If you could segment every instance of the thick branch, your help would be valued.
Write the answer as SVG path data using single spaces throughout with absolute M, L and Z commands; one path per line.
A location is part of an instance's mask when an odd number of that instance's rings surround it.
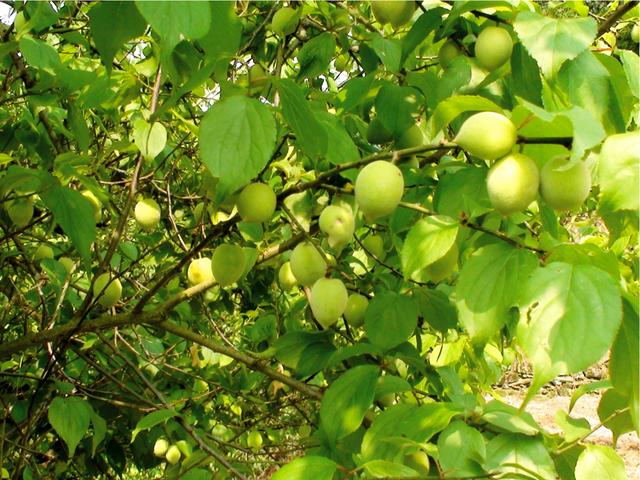
M 635 0 L 620 4 L 616 10 L 602 23 L 598 29 L 597 33 L 596 38 L 598 38 L 610 30 L 610 29 L 623 15 L 629 11 L 638 4 L 638 0 Z

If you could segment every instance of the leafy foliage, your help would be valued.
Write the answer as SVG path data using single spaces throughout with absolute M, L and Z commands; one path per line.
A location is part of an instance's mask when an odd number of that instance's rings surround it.
M 10 24 L 0 26 L 0 361 L 3 478 L 131 478 L 203 479 L 250 478 L 299 479 L 454 477 L 553 479 L 625 478 L 624 465 L 613 448 L 588 444 L 591 425 L 562 411 L 556 417 L 562 433 L 547 432 L 526 412 L 526 402 L 557 375 L 582 371 L 609 354 L 609 379 L 582 387 L 573 396 L 606 388 L 597 413 L 615 437 L 638 427 L 639 56 L 630 32 L 638 20 L 638 4 L 614 2 L 457 1 L 402 5 L 402 15 L 382 26 L 373 16 L 370 2 L 303 1 L 287 4 L 266 1 L 168 2 L 11 2 Z M 494 208 L 485 183 L 495 163 L 472 154 L 454 142 L 463 123 L 477 112 L 499 112 L 518 130 L 516 136 L 466 135 L 469 143 L 497 142 L 530 159 L 538 170 L 560 156 L 568 169 L 582 161 L 593 178 L 588 199 L 574 211 L 556 211 L 540 196 L 520 211 L 503 216 Z M 313 285 L 297 286 L 296 268 L 279 270 L 302 241 L 317 259 L 318 271 L 368 299 L 362 326 L 341 320 L 324 329 L 308 307 Z M 396 173 L 402 202 L 367 219 L 353 192 L 358 171 L 376 160 Z M 535 379 L 520 409 L 503 403 L 494 387 L 513 358 L 531 364 Z M 476 38 L 487 26 L 502 28 L 514 43 L 510 59 L 486 71 L 475 61 Z M 249 183 L 259 183 L 277 209 L 260 216 L 238 215 L 237 196 Z M 330 225 L 347 237 L 334 244 L 318 231 L 318 218 L 326 206 L 340 206 L 356 226 Z M 160 207 L 161 223 L 136 224 L 133 207 L 142 199 Z M 123 286 L 111 303 L 96 301 L 95 282 L 101 276 Z M 369 202 L 398 196 L 367 190 Z M 216 249 L 216 274 L 206 271 Z M 247 192 L 247 209 L 258 201 Z

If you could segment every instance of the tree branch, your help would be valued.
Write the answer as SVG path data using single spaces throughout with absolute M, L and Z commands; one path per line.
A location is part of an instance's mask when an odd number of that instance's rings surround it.
M 599 27 L 596 35 L 596 39 L 600 37 L 604 34 L 609 31 L 612 26 L 626 13 L 638 4 L 638 0 L 633 0 L 625 3 L 620 4 L 616 10 L 608 17 L 606 19 Z

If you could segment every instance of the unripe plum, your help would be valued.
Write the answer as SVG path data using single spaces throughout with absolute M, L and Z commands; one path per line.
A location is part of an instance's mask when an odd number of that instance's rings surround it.
M 394 28 L 398 28 L 410 21 L 415 10 L 415 2 L 412 0 L 375 0 L 371 2 L 372 12 L 377 21 L 383 24 L 390 23 Z
M 351 240 L 355 230 L 355 224 L 353 214 L 350 208 L 336 205 L 330 205 L 324 208 L 319 218 L 319 224 L 320 230 L 328 236 L 328 243 L 333 248 L 343 246 Z
M 370 121 L 366 132 L 367 140 L 370 143 L 380 145 L 385 144 L 391 141 L 393 137 L 391 132 L 386 128 L 380 119 L 376 117 Z
M 293 275 L 290 262 L 284 262 L 281 266 L 278 272 L 278 281 L 280 286 L 283 290 L 288 291 L 295 287 L 297 284 L 297 278 Z
M 311 286 L 320 278 L 324 276 L 327 268 L 327 263 L 323 257 L 312 244 L 305 242 L 297 245 L 292 252 L 290 259 L 291 271 L 299 283 L 305 286 Z
M 397 207 L 402 197 L 404 190 L 404 181 L 402 173 L 398 167 L 387 161 L 379 160 L 366 165 L 359 173 L 356 179 L 355 186 L 355 196 L 356 202 L 368 221 L 372 222 L 381 217 L 391 214 Z
M 309 300 L 312 312 L 316 320 L 325 328 L 327 328 L 337 321 L 344 312 L 346 308 L 348 300 L 348 295 L 347 290 L 344 284 L 341 280 L 337 279 L 319 278 L 313 285 L 311 291 Z
M 463 149 L 469 153 L 486 160 L 495 160 L 502 157 L 511 151 L 515 144 L 517 139 L 517 135 L 515 127 L 511 121 L 505 116 L 499 113 L 489 111 L 477 113 L 469 117 L 462 125 L 457 135 L 453 141 Z
M 298 24 L 298 18 L 296 10 L 290 7 L 285 7 L 279 9 L 274 15 L 272 19 L 271 30 L 278 35 L 283 37 L 294 33 Z
M 229 285 L 240 279 L 245 270 L 245 257 L 243 249 L 239 245 L 223 244 L 217 247 L 213 253 L 211 266 L 214 277 L 220 286 L 225 286 Z
M 540 192 L 542 197 L 548 205 L 554 209 L 562 211 L 575 209 L 584 203 L 589 194 L 591 187 L 591 175 L 589 169 L 584 161 L 578 161 L 573 166 L 566 168 L 569 159 L 563 157 L 555 157 L 546 163 L 543 167 L 540 174 Z
M 109 308 L 116 304 L 120 300 L 122 292 L 122 286 L 119 279 L 111 279 L 110 273 L 103 273 L 94 281 L 93 292 L 94 296 L 102 295 L 98 299 L 98 303 L 104 307 Z
M 140 226 L 143 229 L 147 231 L 152 231 L 157 227 L 160 221 L 161 215 L 160 207 L 156 201 L 150 198 L 147 198 L 139 201 L 136 205 L 134 210 L 134 214 L 136 221 Z
M 513 49 L 513 41 L 508 31 L 502 28 L 493 26 L 490 26 L 483 29 L 476 40 L 475 49 L 475 55 L 479 65 L 491 71 L 495 70 L 509 60 Z
M 165 455 L 166 461 L 173 465 L 177 464 L 180 460 L 181 456 L 181 453 L 179 449 L 176 445 L 171 445 L 168 449 Z
M 215 279 L 212 270 L 212 263 L 210 258 L 203 257 L 191 261 L 187 273 L 189 284 L 193 286 L 206 281 L 211 281 Z
M 160 457 L 164 457 L 169 447 L 169 444 L 167 440 L 163 438 L 160 438 L 155 441 L 153 452 L 155 456 Z
M 365 313 L 369 303 L 369 300 L 363 295 L 356 293 L 349 295 L 344 313 L 343 314 L 345 319 L 351 327 L 357 328 L 361 326 L 364 322 Z
M 272 216 L 275 211 L 276 205 L 276 196 L 271 187 L 263 183 L 251 183 L 244 188 L 238 197 L 236 205 L 241 218 L 246 222 L 253 222 L 258 223 L 268 221 Z
M 506 215 L 523 210 L 536 199 L 539 185 L 539 174 L 535 162 L 530 158 L 522 154 L 514 153 L 503 158 L 493 165 L 487 176 L 487 188 L 492 206 L 501 214 Z
M 8 203 L 6 210 L 9 217 L 17 229 L 18 228 L 22 228 L 28 225 L 34 214 L 34 207 L 33 200 L 29 197 L 14 200 Z

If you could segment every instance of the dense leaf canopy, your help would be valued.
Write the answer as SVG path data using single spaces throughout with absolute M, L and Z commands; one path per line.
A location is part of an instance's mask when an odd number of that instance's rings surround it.
M 526 403 L 555 376 L 580 372 L 608 355 L 610 378 L 579 391 L 606 389 L 598 412 L 615 437 L 638 428 L 638 200 L 640 168 L 638 2 L 430 1 L 329 2 L 310 0 L 283 2 L 219 1 L 3 2 L 0 59 L 0 477 L 13 479 L 146 478 L 188 479 L 489 478 L 563 479 L 624 478 L 624 466 L 612 447 L 588 445 L 589 422 L 565 418 L 562 434 L 547 433 L 526 411 Z M 520 411 L 502 402 L 494 387 L 514 361 L 531 366 L 534 378 Z

